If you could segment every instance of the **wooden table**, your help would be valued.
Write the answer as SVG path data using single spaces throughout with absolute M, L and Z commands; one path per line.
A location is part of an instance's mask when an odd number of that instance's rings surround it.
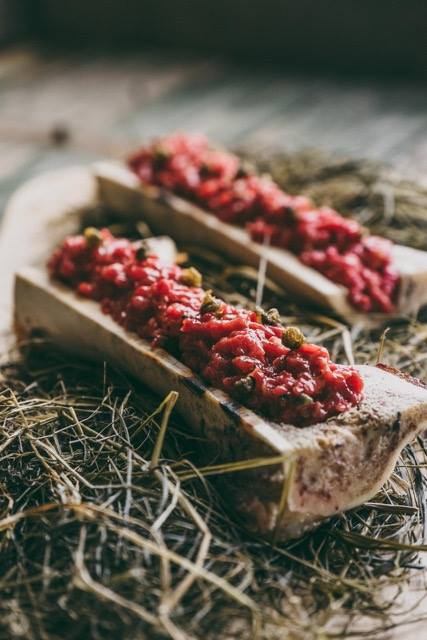
M 21 182 L 48 168 L 73 164 L 112 154 L 120 154 L 152 135 L 180 129 L 200 130 L 217 140 L 229 144 L 252 144 L 263 150 L 275 147 L 289 150 L 316 147 L 390 162 L 401 170 L 424 174 L 427 167 L 427 87 L 414 80 L 396 83 L 356 77 L 344 78 L 294 74 L 276 69 L 237 66 L 217 58 L 155 52 L 116 56 L 85 54 L 53 54 L 28 45 L 3 50 L 0 54 L 0 212 L 12 190 Z

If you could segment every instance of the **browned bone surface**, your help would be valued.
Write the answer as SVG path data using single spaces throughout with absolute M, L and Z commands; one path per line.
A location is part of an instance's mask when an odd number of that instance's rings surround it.
M 363 314 L 357 311 L 348 303 L 346 289 L 334 283 L 318 272 L 302 264 L 298 258 L 288 251 L 274 247 L 266 247 L 251 240 L 245 229 L 222 222 L 213 215 L 182 199 L 156 187 L 143 187 L 135 175 L 122 164 L 110 162 L 96 163 L 94 170 L 98 181 L 101 199 L 113 209 L 141 216 L 156 233 L 167 233 L 179 242 L 199 243 L 220 252 L 232 261 L 245 263 L 257 267 L 262 255 L 268 259 L 267 272 L 270 277 L 294 293 L 298 298 L 310 300 L 332 311 L 353 324 L 372 325 L 389 321 L 392 316 L 383 314 Z M 427 300 L 427 252 L 398 245 L 394 245 L 394 262 L 401 275 L 401 284 L 397 316 L 406 316 L 416 313 Z
M 17 275 L 15 294 L 15 322 L 20 335 L 45 335 L 70 352 L 115 363 L 136 377 L 159 395 L 174 389 L 179 392 L 178 409 L 193 432 L 206 440 L 207 446 L 214 445 L 221 462 L 269 455 L 282 456 L 281 464 L 266 471 L 253 472 L 240 487 L 238 473 L 231 498 L 234 507 L 251 529 L 264 535 L 275 534 L 278 539 L 297 537 L 323 519 L 364 502 L 373 497 L 392 472 L 400 450 L 427 426 L 427 390 L 388 372 L 369 366 L 358 367 L 365 384 L 364 399 L 360 406 L 326 422 L 303 428 L 269 422 L 233 401 L 221 391 L 207 387 L 185 366 L 161 349 L 152 349 L 148 343 L 127 332 L 102 312 L 96 303 L 78 297 L 74 292 L 59 284 L 50 282 L 45 270 L 26 269 Z M 280 506 L 284 485 L 288 494 L 284 511 Z

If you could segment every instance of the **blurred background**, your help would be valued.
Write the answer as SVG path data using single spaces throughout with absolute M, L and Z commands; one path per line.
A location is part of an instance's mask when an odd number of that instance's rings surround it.
M 423 0 L 214 0 L 7 0 L 0 0 L 0 211 L 13 188 L 33 174 L 52 167 L 88 161 L 107 155 L 121 155 L 153 135 L 180 129 L 200 130 L 226 145 L 251 147 L 264 154 L 276 149 L 290 151 L 311 148 L 388 163 L 400 171 L 426 178 L 427 158 L 427 3 Z

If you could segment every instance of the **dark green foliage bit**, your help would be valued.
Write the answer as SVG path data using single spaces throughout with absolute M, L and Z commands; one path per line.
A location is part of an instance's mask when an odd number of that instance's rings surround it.
M 97 228 L 93 227 L 87 227 L 84 231 L 84 236 L 89 247 L 95 247 L 99 246 L 102 242 L 102 237 L 101 233 Z
M 200 309 L 200 314 L 211 313 L 216 313 L 220 311 L 222 306 L 221 302 L 216 298 L 212 294 L 212 290 L 208 290 L 205 294 Z
M 295 350 L 299 348 L 304 342 L 305 338 L 303 334 L 300 329 L 296 327 L 291 326 L 284 329 L 282 337 L 282 341 L 284 345 L 290 349 Z
M 180 278 L 180 282 L 190 287 L 202 287 L 202 275 L 197 269 L 193 267 L 188 267 L 190 268 L 183 269 Z

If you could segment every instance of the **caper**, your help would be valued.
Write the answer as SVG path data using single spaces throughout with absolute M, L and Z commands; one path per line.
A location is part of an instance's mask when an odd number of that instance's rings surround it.
M 164 168 L 170 156 L 170 152 L 166 148 L 161 146 L 162 145 L 157 145 L 153 151 L 153 164 L 155 169 L 158 170 Z
M 199 171 L 199 175 L 203 178 L 209 177 L 211 174 L 211 169 L 209 165 L 205 162 L 203 162 L 200 167 Z
M 295 403 L 302 406 L 307 405 L 313 403 L 313 399 L 308 395 L 304 393 L 303 393 L 294 398 Z
M 179 280 L 181 283 L 186 285 L 190 287 L 202 287 L 202 276 L 198 270 L 194 267 L 190 267 L 182 270 Z
M 303 334 L 300 329 L 296 327 L 291 326 L 284 329 L 282 336 L 282 343 L 288 348 L 294 350 L 298 349 L 304 342 L 305 338 Z
M 99 246 L 102 242 L 102 234 L 97 228 L 93 227 L 87 227 L 83 234 L 89 247 L 95 247 Z
M 281 318 L 279 313 L 276 308 L 272 308 L 266 311 L 260 307 L 256 307 L 257 318 L 259 322 L 265 325 L 270 325 L 277 326 L 281 324 Z
M 249 162 L 247 161 L 242 161 L 236 173 L 236 178 L 242 178 L 250 176 L 248 175 L 252 175 L 255 173 L 255 169 L 253 165 Z
M 147 252 L 145 243 L 142 240 L 138 245 L 135 252 L 135 256 L 136 260 L 141 261 L 143 261 L 147 256 Z
M 250 376 L 245 377 L 238 380 L 234 384 L 234 389 L 239 395 L 244 396 L 248 396 L 253 390 L 255 386 L 255 382 L 254 378 Z
M 212 290 L 205 291 L 205 293 L 200 309 L 200 314 L 211 313 L 216 313 L 222 308 L 221 302 L 212 295 Z

